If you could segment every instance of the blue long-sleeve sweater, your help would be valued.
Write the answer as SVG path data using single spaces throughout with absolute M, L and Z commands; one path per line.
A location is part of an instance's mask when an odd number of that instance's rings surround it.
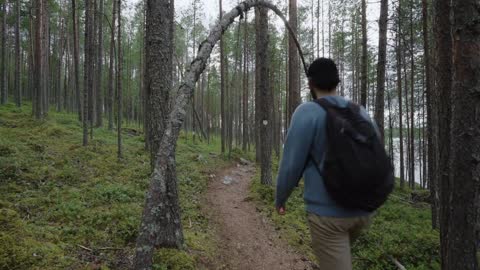
M 304 178 L 304 198 L 307 212 L 321 216 L 336 217 L 352 217 L 368 215 L 366 211 L 346 209 L 335 203 L 327 191 L 323 179 L 310 155 L 316 156 L 314 157 L 323 163 L 323 158 L 327 143 L 326 132 L 326 111 L 320 106 L 313 102 L 308 102 L 299 106 L 295 111 L 293 115 L 284 146 L 284 150 L 277 180 L 276 195 L 276 199 L 275 203 L 277 207 L 284 206 L 288 198 L 293 190 L 297 185 L 303 174 Z M 342 96 L 329 96 L 325 98 L 341 107 L 346 107 L 348 103 Z M 366 112 L 362 107 L 362 113 L 366 119 L 371 120 Z

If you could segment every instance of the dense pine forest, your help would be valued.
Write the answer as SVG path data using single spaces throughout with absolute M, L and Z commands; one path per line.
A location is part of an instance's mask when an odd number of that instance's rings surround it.
M 352 248 L 354 269 L 405 269 L 480 270 L 480 4 L 474 0 L 245 0 L 176 0 L 0 0 L 0 269 L 317 269 L 304 208 L 302 183 L 292 194 L 286 216 L 279 216 L 274 209 L 275 181 L 292 115 L 300 104 L 312 99 L 305 70 L 317 57 L 331 58 L 337 64 L 341 81 L 336 93 L 362 105 L 375 121 L 394 168 L 396 187 L 386 204 L 378 210 L 370 228 Z

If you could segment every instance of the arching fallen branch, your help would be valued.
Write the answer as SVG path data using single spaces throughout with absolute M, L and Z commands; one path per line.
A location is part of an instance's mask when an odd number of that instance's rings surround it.
M 149 189 L 146 199 L 146 207 L 152 207 L 152 209 L 145 209 L 139 234 L 141 239 L 137 241 L 136 254 L 134 265 L 135 269 L 151 269 L 153 253 L 157 244 L 157 240 L 160 230 L 160 225 L 159 220 L 167 220 L 171 219 L 168 213 L 163 213 L 159 210 L 163 207 L 153 206 L 155 199 L 158 195 L 155 190 L 161 190 L 166 191 L 167 183 L 176 183 L 175 162 L 175 153 L 176 145 L 180 130 L 186 116 L 187 108 L 188 103 L 192 97 L 195 85 L 204 69 L 212 51 L 215 45 L 220 39 L 225 30 L 234 22 L 235 18 L 254 7 L 262 7 L 270 9 L 280 17 L 285 23 L 287 28 L 294 39 L 300 54 L 305 72 L 308 70 L 300 47 L 298 41 L 295 36 L 285 17 L 277 7 L 267 1 L 261 0 L 248 0 L 241 3 L 228 13 L 224 15 L 220 21 L 214 26 L 206 40 L 201 43 L 196 57 L 191 63 L 179 87 L 172 105 L 172 109 L 167 119 L 165 129 L 158 150 L 150 185 L 154 189 Z M 174 233 L 181 239 L 181 230 Z M 172 222 L 180 222 L 177 219 Z M 172 245 L 178 246 L 178 244 L 172 243 Z M 154 221 L 150 223 L 143 221 Z

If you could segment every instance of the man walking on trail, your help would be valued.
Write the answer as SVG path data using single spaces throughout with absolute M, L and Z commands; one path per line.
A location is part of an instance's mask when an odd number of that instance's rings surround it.
M 330 124 L 325 107 L 327 103 L 340 109 L 355 108 L 362 121 L 367 123 L 374 137 L 378 136 L 378 131 L 365 110 L 336 94 L 336 88 L 340 81 L 337 67 L 331 59 L 321 58 L 314 61 L 309 68 L 308 72 L 309 86 L 314 100 L 300 105 L 293 114 L 285 144 L 283 157 L 281 162 L 277 180 L 276 199 L 275 205 L 279 214 L 285 214 L 285 204 L 292 191 L 297 185 L 303 173 L 304 181 L 304 197 L 312 241 L 312 246 L 321 270 L 352 270 L 352 262 L 350 246 L 370 223 L 373 210 L 383 203 L 386 198 L 381 198 L 379 202 L 373 202 L 374 206 L 370 207 L 360 207 L 352 206 L 354 200 L 337 200 L 338 196 L 333 198 L 331 190 L 326 186 L 325 173 L 333 174 L 324 170 L 327 149 L 334 151 L 330 148 L 334 139 L 330 139 L 330 131 L 327 132 L 327 121 L 330 127 L 336 124 Z M 347 153 L 337 153 L 337 155 L 350 155 Z M 389 194 L 392 183 L 388 183 Z M 351 171 L 350 176 L 358 172 Z M 371 174 L 360 172 L 366 176 Z M 366 166 L 374 166 L 368 164 L 364 162 Z M 378 137 L 375 142 L 379 143 Z

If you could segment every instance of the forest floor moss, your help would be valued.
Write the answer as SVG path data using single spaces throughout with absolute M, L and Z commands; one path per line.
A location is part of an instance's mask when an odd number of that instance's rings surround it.
M 58 113 L 51 111 L 48 118 L 42 122 L 32 119 L 30 105 L 18 109 L 12 104 L 0 106 L 0 269 L 94 269 L 125 269 L 133 258 L 135 241 L 141 217 L 145 194 L 149 181 L 149 156 L 144 150 L 143 133 L 130 132 L 138 127 L 127 127 L 123 132 L 124 159 L 118 162 L 116 152 L 116 133 L 103 128 L 95 129 L 93 138 L 87 147 L 82 147 L 82 130 L 75 114 Z M 186 248 L 182 251 L 162 249 L 155 255 L 155 269 L 195 269 L 212 258 L 215 251 L 213 232 L 200 209 L 201 194 L 207 187 L 209 175 L 230 163 L 217 154 L 219 147 L 218 142 L 214 140 L 211 144 L 196 143 L 182 134 L 177 149 L 177 168 Z
M 402 263 L 407 269 L 412 270 L 440 269 L 440 261 L 439 232 L 431 229 L 431 213 L 429 204 L 422 202 L 428 192 L 407 189 L 402 190 L 397 186 L 394 192 L 384 206 L 377 211 L 370 229 L 359 238 L 352 249 L 354 265 L 354 269 L 361 270 L 393 270 L 398 269 L 391 261 L 392 257 Z M 251 187 L 251 196 L 257 202 L 262 213 L 272 220 L 281 236 L 299 251 L 315 262 L 315 257 L 310 247 L 310 235 L 304 208 L 303 193 L 303 183 L 293 192 L 287 203 L 285 216 L 278 215 L 274 209 L 274 187 L 260 185 L 260 178 L 258 174 Z M 278 164 L 274 164 L 274 172 L 278 171 Z M 413 202 L 412 193 L 417 199 Z

